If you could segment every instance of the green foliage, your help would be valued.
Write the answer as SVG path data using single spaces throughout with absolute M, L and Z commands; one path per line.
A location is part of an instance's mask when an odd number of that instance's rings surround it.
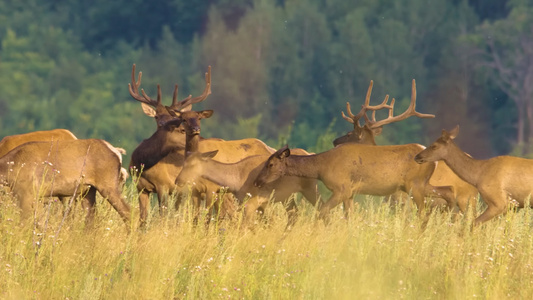
M 212 65 L 212 95 L 194 109 L 214 109 L 215 117 L 204 121 L 204 135 L 225 138 L 258 137 L 275 146 L 283 140 L 297 147 L 325 149 L 326 141 L 344 133 L 352 127 L 339 117 L 348 100 L 355 111 L 362 102 L 370 80 L 374 80 L 372 103 L 380 102 L 386 93 L 397 99 L 396 112 L 401 112 L 408 104 L 411 79 L 416 78 L 418 85 L 419 111 L 437 114 L 434 120 L 411 119 L 386 127 L 378 143 L 389 144 L 429 141 L 433 133 L 452 122 L 468 124 L 474 134 L 484 128 L 496 128 L 484 136 L 498 142 L 489 143 L 495 153 L 509 152 L 514 141 L 507 139 L 510 127 L 516 126 L 518 110 L 511 105 L 484 105 L 486 99 L 501 98 L 501 89 L 476 70 L 478 57 L 466 54 L 464 43 L 457 42 L 466 37 L 478 45 L 484 41 L 483 35 L 468 35 L 481 20 L 497 20 L 479 27 L 492 30 L 500 49 L 509 49 L 518 33 L 528 31 L 532 4 L 528 1 L 508 1 L 509 16 L 493 11 L 503 6 L 492 1 L 435 1 L 413 0 L 403 4 L 396 1 L 291 0 L 277 1 L 253 0 L 229 1 L 123 1 L 87 3 L 69 0 L 47 2 L 28 0 L 0 2 L 0 81 L 2 88 L 0 99 L 0 136 L 59 127 L 71 129 L 77 136 L 105 138 L 131 151 L 154 131 L 154 121 L 142 115 L 138 103 L 129 97 L 127 89 L 133 62 L 144 75 L 142 87 L 150 95 L 155 97 L 157 83 L 162 86 L 164 103 L 169 103 L 174 84 L 179 84 L 179 99 L 201 93 L 204 87 L 203 74 Z M 452 99 L 458 86 L 469 91 L 468 101 Z M 511 64 L 512 55 L 506 55 L 506 63 Z M 480 112 L 470 119 L 471 111 Z

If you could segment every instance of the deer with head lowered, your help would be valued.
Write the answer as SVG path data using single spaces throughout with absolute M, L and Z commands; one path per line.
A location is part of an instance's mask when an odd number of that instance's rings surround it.
M 383 126 L 389 124 L 403 120 L 413 116 L 421 118 L 434 118 L 435 116 L 431 114 L 423 114 L 416 111 L 416 84 L 413 78 L 412 85 L 412 95 L 410 104 L 406 111 L 399 115 L 395 116 L 393 114 L 395 99 L 388 103 L 388 94 L 381 104 L 372 106 L 369 104 L 373 85 L 373 81 L 371 81 L 366 95 L 365 101 L 360 111 L 355 115 L 352 112 L 349 102 L 346 103 L 347 111 L 347 116 L 342 111 L 342 116 L 345 120 L 354 125 L 354 130 L 336 139 L 332 142 L 335 146 L 346 143 L 352 143 L 376 145 L 375 136 L 379 135 L 382 131 Z M 466 212 L 468 206 L 475 210 L 478 192 L 476 188 L 456 176 L 444 162 L 438 162 L 435 170 L 429 181 L 431 186 L 437 187 L 436 192 L 429 188 L 427 195 L 434 197 L 441 197 L 445 199 L 448 207 L 453 208 L 457 204 L 462 211 Z M 376 112 L 382 109 L 388 109 L 389 113 L 387 119 L 376 121 Z M 449 186 L 453 187 L 453 194 L 447 195 L 446 191 L 439 188 L 441 186 Z M 366 115 L 371 110 L 371 119 Z M 364 120 L 364 124 L 359 123 L 362 117 Z
M 141 84 L 142 73 L 139 73 L 138 80 L 135 79 L 135 65 L 133 65 L 131 80 L 129 87 L 130 95 L 136 100 L 141 102 L 145 114 L 156 119 L 158 126 L 157 131 L 148 139 L 144 141 L 137 147 L 132 155 L 130 166 L 142 170 L 137 186 L 139 193 L 141 226 L 145 224 L 148 212 L 149 194 L 153 192 L 157 193 L 160 203 L 160 212 L 164 213 L 167 208 L 167 196 L 175 189 L 175 180 L 181 170 L 185 156 L 185 149 L 193 152 L 198 151 L 206 152 L 219 149 L 217 160 L 224 162 L 235 162 L 247 156 L 259 154 L 270 154 L 275 151 L 258 139 L 244 139 L 227 141 L 214 138 L 206 139 L 200 138 L 200 120 L 211 116 L 213 111 L 190 111 L 192 104 L 205 100 L 211 92 L 211 76 L 210 67 L 206 75 L 206 87 L 202 95 L 194 98 L 190 96 L 181 101 L 177 101 L 177 85 L 175 86 L 172 106 L 164 106 L 161 102 L 160 89 L 158 88 L 158 100 L 153 100 L 141 90 L 142 95 L 138 92 Z M 197 193 L 207 191 L 206 199 L 210 199 L 214 188 L 211 184 L 209 189 L 205 186 L 196 186 Z
M 0 158 L 0 174 L 1 184 L 9 186 L 14 196 L 18 199 L 22 212 L 22 219 L 28 219 L 35 201 L 40 197 L 61 197 L 83 195 L 89 205 L 86 221 L 90 225 L 94 217 L 97 190 L 117 211 L 129 228 L 130 214 L 130 208 L 121 195 L 122 176 L 121 171 L 121 153 L 114 147 L 104 140 L 88 139 L 86 140 L 78 140 L 43 142 L 30 142 L 22 144 Z
M 449 131 L 443 130 L 441 135 L 435 142 L 415 156 L 415 162 L 422 163 L 444 160 L 451 169 L 462 179 L 478 189 L 482 199 L 487 205 L 486 210 L 475 219 L 474 225 L 478 225 L 491 219 L 496 216 L 505 212 L 509 205 L 511 200 L 517 201 L 519 207 L 524 207 L 526 204 L 531 205 L 529 200 L 533 192 L 533 188 L 530 183 L 533 182 L 533 160 L 523 158 L 508 156 L 499 156 L 484 160 L 478 160 L 473 158 L 464 152 L 455 144 L 454 140 L 457 136 L 459 132 L 459 126 L 456 126 L 453 130 Z
M 316 203 L 316 180 L 300 177 L 287 176 L 261 187 L 261 188 L 254 186 L 254 181 L 269 155 L 256 155 L 247 157 L 235 163 L 225 163 L 213 160 L 213 157 L 217 154 L 218 150 L 203 153 L 199 152 L 190 154 L 186 159 L 182 170 L 176 180 L 177 186 L 182 186 L 188 183 L 195 184 L 206 181 L 212 182 L 219 186 L 227 187 L 228 191 L 234 194 L 241 204 L 247 195 L 250 199 L 246 203 L 244 209 L 245 223 L 251 226 L 256 210 L 264 210 L 273 191 L 275 191 L 274 198 L 276 202 L 283 202 L 290 201 L 285 205 L 288 215 L 288 222 L 287 227 L 293 225 L 296 220 L 297 214 L 297 207 L 295 202 L 289 197 L 294 193 L 301 192 L 306 199 L 314 206 Z M 310 155 L 300 148 L 299 152 L 303 155 Z
M 68 141 L 77 140 L 77 137 L 70 131 L 66 129 L 54 129 L 50 130 L 38 131 L 8 136 L 4 137 L 0 142 L 0 157 L 1 157 L 20 145 L 29 142 L 33 142 L 42 141 L 46 142 L 63 141 Z M 86 210 L 91 209 L 90 200 L 84 198 L 82 202 L 82 207 Z M 121 182 L 124 183 L 128 176 L 128 172 L 123 168 L 121 168 Z M 68 203 L 67 200 L 68 197 L 59 197 L 64 206 Z M 123 148 L 113 147 L 121 154 L 126 154 L 126 152 Z

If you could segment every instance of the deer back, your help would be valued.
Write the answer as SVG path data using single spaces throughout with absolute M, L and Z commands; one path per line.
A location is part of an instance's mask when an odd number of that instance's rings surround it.
M 68 130 L 64 129 L 52 129 L 54 130 L 42 131 L 38 131 L 22 134 L 7 136 L 0 140 L 0 157 L 4 156 L 7 153 L 16 147 L 20 145 L 28 142 L 37 141 L 46 141 L 71 140 L 77 140 L 76 136 Z

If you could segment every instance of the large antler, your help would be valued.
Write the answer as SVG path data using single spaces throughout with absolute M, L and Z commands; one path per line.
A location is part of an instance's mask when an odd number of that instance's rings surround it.
M 193 98 L 191 94 L 186 98 L 178 102 L 177 99 L 178 89 L 178 85 L 175 86 L 173 97 L 172 104 L 170 108 L 176 111 L 180 111 L 195 103 L 198 103 L 206 99 L 211 93 L 211 67 L 209 65 L 208 70 L 205 74 L 205 78 L 206 84 L 204 91 L 200 96 Z
M 143 103 L 156 107 L 161 104 L 161 89 L 159 83 L 157 86 L 158 92 L 157 96 L 157 100 L 154 100 L 147 96 L 143 89 L 141 89 L 142 97 L 139 93 L 138 89 L 141 84 L 142 72 L 139 72 L 138 79 L 136 82 L 135 77 L 135 69 L 136 65 L 133 63 L 131 78 L 131 83 L 128 83 L 129 91 L 131 96 L 135 99 Z
M 395 100 L 394 97 L 389 105 L 387 103 L 389 98 L 388 94 L 380 105 L 370 106 L 369 104 L 370 96 L 372 91 L 373 83 L 371 80 L 364 103 L 361 110 L 357 115 L 353 115 L 350 108 L 350 105 L 347 101 L 347 109 L 348 117 L 342 112 L 343 118 L 349 122 L 361 128 L 359 121 L 361 117 L 365 117 L 365 123 L 372 129 L 378 128 L 388 124 L 406 119 L 411 116 L 416 116 L 420 118 L 433 118 L 436 116 L 432 114 L 423 114 L 416 111 L 416 84 L 414 78 L 412 81 L 412 92 L 410 104 L 406 111 L 399 115 L 393 117 Z M 389 110 L 389 115 L 387 119 L 376 121 L 375 115 L 376 111 L 385 108 Z M 372 119 L 369 119 L 367 115 L 366 116 L 367 111 L 372 111 Z

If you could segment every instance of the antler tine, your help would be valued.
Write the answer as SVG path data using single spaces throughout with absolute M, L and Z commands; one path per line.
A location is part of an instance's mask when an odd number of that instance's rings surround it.
M 351 112 L 351 108 L 349 102 L 347 102 L 347 110 L 348 116 L 346 116 L 341 110 L 342 117 L 349 122 L 360 127 L 361 127 L 359 121 L 361 117 L 365 116 L 366 119 L 366 112 L 369 105 L 369 103 L 372 91 L 373 85 L 373 80 L 371 80 L 368 88 L 365 100 L 365 104 L 362 107 L 360 111 L 357 115 L 355 115 Z
M 176 103 L 173 101 L 171 108 L 175 110 L 180 110 L 185 107 L 186 107 L 195 103 L 198 103 L 205 100 L 211 93 L 211 66 L 208 66 L 208 70 L 205 74 L 205 78 L 206 84 L 204 91 L 200 96 L 193 98 L 191 94 L 186 98 Z
M 178 104 L 177 102 L 178 88 L 178 84 L 175 84 L 173 95 L 171 107 L 173 107 Z
M 415 111 L 416 103 L 416 84 L 413 78 L 412 85 L 412 90 L 411 101 L 409 106 L 406 111 L 401 114 L 397 116 L 393 117 L 393 107 L 394 99 L 390 106 L 389 115 L 388 119 L 381 120 L 376 122 L 371 125 L 371 128 L 376 128 L 388 124 L 406 119 L 411 116 L 416 116 L 422 118 L 434 118 L 436 115 L 428 114 L 423 114 Z
M 389 97 L 389 95 L 386 95 L 383 102 L 381 104 L 374 106 L 367 106 L 367 110 L 371 110 L 372 112 L 372 119 L 370 120 L 365 113 L 364 117 L 365 119 L 365 123 L 370 125 L 372 129 L 372 124 L 376 123 L 376 111 L 377 111 L 383 108 L 387 108 L 389 111 L 389 117 L 392 117 L 395 101 L 394 97 L 393 99 L 392 99 L 390 104 L 387 104 Z
M 354 124 L 354 120 L 353 118 L 355 117 L 351 111 L 351 108 L 349 102 L 346 102 L 347 112 L 348 116 L 345 115 L 343 111 L 341 111 L 342 117 L 349 122 L 353 124 Z
M 139 72 L 138 79 L 136 82 L 135 77 L 135 70 L 136 66 L 134 63 L 132 67 L 131 79 L 131 83 L 128 83 L 129 92 L 130 94 L 134 99 L 146 104 L 150 105 L 155 107 L 160 101 L 160 98 L 158 94 L 158 99 L 159 101 L 155 101 L 151 99 L 145 94 L 143 89 L 141 89 L 143 96 L 140 95 L 138 89 L 140 87 L 141 83 L 142 76 L 142 72 Z
M 147 95 L 144 90 L 145 89 L 141 89 L 141 93 L 146 100 L 147 101 L 151 103 L 148 103 L 155 107 L 161 104 L 161 100 L 162 96 L 161 89 L 159 84 L 157 84 L 157 100 L 154 100 Z

